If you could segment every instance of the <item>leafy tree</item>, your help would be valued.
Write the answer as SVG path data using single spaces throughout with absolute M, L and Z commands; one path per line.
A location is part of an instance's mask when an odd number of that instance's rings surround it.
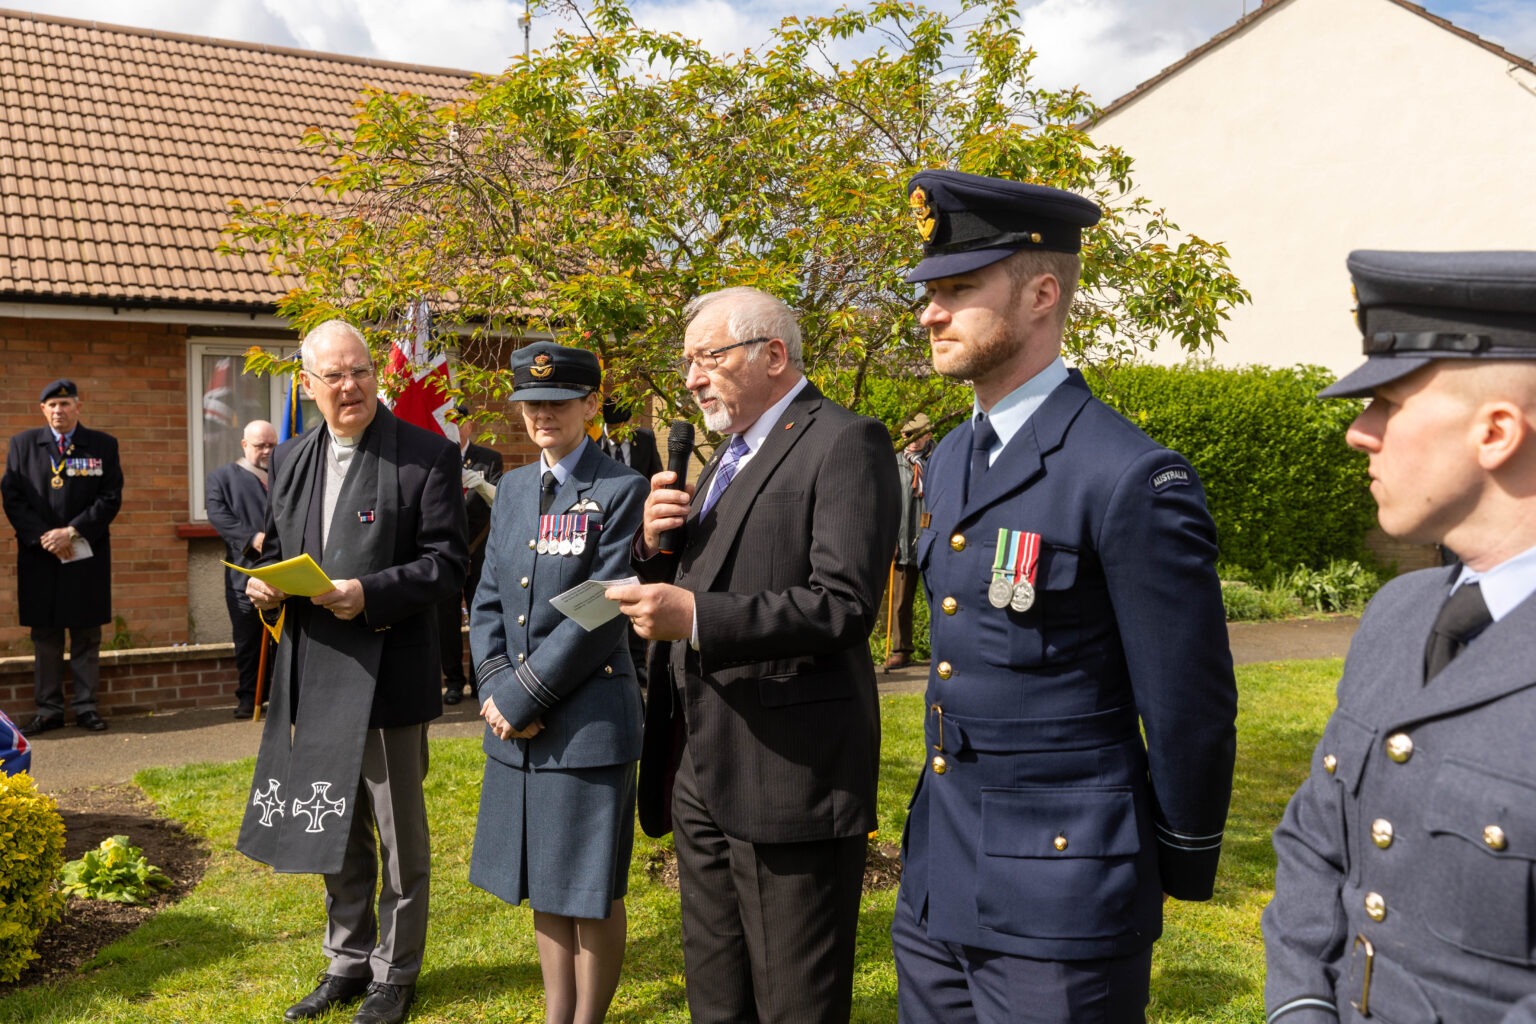
M 553 4 L 581 26 L 498 76 L 477 79 L 461 101 L 440 106 L 419 95 L 367 94 L 349 131 L 313 131 L 304 141 L 327 155 L 332 170 L 317 183 L 326 200 L 236 206 L 225 248 L 265 253 L 274 269 L 300 279 L 279 307 L 301 330 L 337 314 L 387 332 L 412 300 L 424 297 L 477 338 L 535 330 L 602 353 L 623 400 L 655 395 L 670 416 L 694 409 L 676 373 L 684 302 L 704 289 L 750 283 L 781 295 L 801 312 L 809 374 L 836 399 L 896 424 L 921 409 L 940 422 L 964 414 L 969 393 L 932 375 L 913 287 L 900 280 L 920 250 L 904 186 L 917 169 L 943 166 L 1063 187 L 1096 199 L 1106 215 L 1085 239 L 1084 276 L 1067 348 L 1079 362 L 1114 362 L 1168 340 L 1193 353 L 1210 349 L 1230 306 L 1248 298 L 1228 268 L 1223 246 L 1179 233 L 1163 211 L 1135 192 L 1127 155 L 1094 143 L 1085 129 L 1096 109 L 1081 90 L 1042 90 L 1029 77 L 1034 54 L 1017 29 L 1017 0 L 967 0 L 955 18 L 898 0 L 880 0 L 823 17 L 785 19 L 763 48 L 721 58 L 678 35 L 638 28 L 622 0 L 595 0 L 589 9 Z M 465 366 L 460 383 L 469 393 L 504 394 L 504 373 Z

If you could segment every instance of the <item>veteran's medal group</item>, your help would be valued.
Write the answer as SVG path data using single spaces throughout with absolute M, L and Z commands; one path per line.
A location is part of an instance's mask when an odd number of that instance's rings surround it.
M 513 402 L 540 457 L 502 476 L 497 453 L 454 446 L 381 410 L 370 352 L 355 328 L 333 320 L 304 338 L 302 379 L 324 423 L 275 449 L 265 521 L 229 516 L 228 549 L 255 567 L 311 552 L 336 589 L 297 599 L 254 577 L 236 597 L 280 632 L 271 702 L 237 848 L 276 869 L 324 875 L 327 919 L 320 984 L 284 1013 L 302 1021 L 360 1001 L 353 1024 L 398 1024 L 412 1008 L 429 919 L 425 724 L 440 714 L 438 632 L 458 629 L 461 597 L 469 604 L 472 679 L 449 678 L 447 702 L 478 701 L 485 761 L 469 882 L 533 913 L 549 1022 L 602 1020 L 620 982 L 635 815 L 651 835 L 675 834 L 688 1010 L 693 1021 L 836 1022 L 851 1019 L 865 838 L 874 824 L 880 712 L 867 646 L 887 566 L 919 569 L 932 617 L 921 751 L 901 844 L 903 870 L 891 928 L 900 1024 L 1144 1024 L 1166 900 L 1212 899 L 1234 778 L 1237 695 L 1217 568 L 1218 538 L 1195 467 L 1106 406 L 1062 357 L 1063 337 L 1098 205 L 1057 188 L 945 170 L 921 170 L 906 191 L 923 253 L 913 271 L 936 372 L 968 387 L 972 409 L 933 447 L 926 413 L 907 422 L 894 464 L 883 425 L 837 406 L 806 379 L 796 315 L 780 298 L 752 287 L 706 292 L 682 311 L 684 381 L 717 439 L 695 487 L 666 469 L 646 479 L 623 463 L 626 443 L 586 432 L 604 408 L 603 365 L 586 349 L 536 341 L 512 354 Z M 1365 454 L 1382 529 L 1411 543 L 1440 545 L 1448 566 L 1392 580 L 1366 609 L 1311 768 L 1275 832 L 1275 897 L 1263 914 L 1269 1024 L 1536 1024 L 1536 776 L 1526 752 L 1536 724 L 1536 252 L 1355 252 L 1348 259 L 1367 362 L 1321 395 L 1372 399 L 1343 439 Z M 13 436 L 0 492 L 17 537 L 21 622 L 33 630 L 37 711 L 25 732 L 64 726 L 64 633 L 70 631 L 75 721 L 96 732 L 97 649 L 111 612 L 109 531 L 124 487 L 114 438 L 79 425 L 79 387 L 61 378 L 41 391 L 45 427 Z M 549 600 L 591 580 L 608 586 L 614 614 L 596 625 L 567 618 Z M 238 482 L 263 505 L 271 425 L 260 423 Z M 479 534 L 469 546 L 464 504 L 482 500 Z M 888 654 L 887 669 L 908 663 L 910 638 Z M 868 501 L 849 500 L 848 480 L 866 481 Z

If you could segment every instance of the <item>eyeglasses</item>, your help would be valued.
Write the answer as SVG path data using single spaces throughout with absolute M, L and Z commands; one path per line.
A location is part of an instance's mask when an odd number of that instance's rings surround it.
M 327 387 L 334 389 L 339 388 L 348 379 L 361 386 L 375 376 L 374 366 L 370 365 L 355 367 L 349 371 L 335 371 L 322 374 L 309 372 L 309 376 L 325 383 Z
M 254 449 L 259 450 L 268 450 L 275 449 L 277 443 L 262 443 L 244 442 L 245 444 Z
M 718 368 L 721 356 L 725 353 L 737 348 L 764 343 L 774 339 L 767 337 L 757 337 L 710 350 L 699 351 L 678 361 L 677 368 L 682 376 L 687 377 L 695 363 L 707 373 Z

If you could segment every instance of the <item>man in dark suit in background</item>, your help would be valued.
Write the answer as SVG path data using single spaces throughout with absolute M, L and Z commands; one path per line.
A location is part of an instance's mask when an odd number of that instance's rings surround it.
M 649 679 L 639 793 L 640 823 L 649 835 L 676 832 L 688 1001 L 693 1021 L 846 1022 L 850 1016 L 856 932 L 867 834 L 874 827 L 880 720 L 869 642 L 896 533 L 898 486 L 885 426 L 829 402 L 804 378 L 799 325 L 781 300 L 755 289 L 734 288 L 702 296 L 689 305 L 683 351 L 685 379 L 711 430 L 730 435 L 700 477 L 696 494 L 667 472 L 654 476 L 634 564 L 647 584 L 609 589 L 642 636 L 655 642 Z M 677 551 L 660 550 L 664 531 L 685 532 Z
M 504 457 L 496 450 L 473 442 L 474 428 L 469 408 L 461 403 L 453 411 L 458 430 L 462 465 L 461 481 L 467 521 L 470 563 L 462 594 L 455 594 L 438 605 L 438 627 L 444 688 L 443 703 L 450 705 L 461 703 L 466 685 L 472 697 L 479 697 L 473 675 L 466 676 L 463 652 L 463 607 L 471 607 L 481 575 L 497 486 L 504 472 Z
M 1344 439 L 1366 455 L 1380 525 L 1387 534 L 1415 544 L 1440 544 L 1458 553 L 1461 563 L 1402 575 L 1383 586 L 1363 613 L 1337 688 L 1338 704 L 1273 838 L 1277 859 L 1274 898 L 1263 914 L 1268 1020 L 1277 1024 L 1425 1021 L 1531 1024 L 1536 1021 L 1536 919 L 1531 913 L 1536 852 L 1536 765 L 1529 753 L 1536 722 L 1536 302 L 1536 252 L 1356 252 L 1348 257 L 1367 362 L 1321 393 L 1322 398 L 1370 398 Z
M 446 439 L 400 420 L 378 404 L 376 374 L 367 346 L 354 327 L 334 320 L 315 328 L 303 341 L 301 380 L 326 423 L 279 446 L 273 457 L 262 566 L 309 553 L 333 585 L 309 598 L 290 595 L 255 577 L 248 582 L 247 593 L 259 611 L 276 613 L 282 632 L 274 667 L 270 705 L 237 848 L 280 871 L 324 874 L 328 922 L 323 947 L 330 963 L 315 990 L 284 1012 L 288 1020 L 308 1019 L 366 994 L 353 1024 L 398 1024 L 408 1012 L 422 961 L 427 927 L 430 859 L 423 781 L 427 770 L 427 723 L 441 714 L 436 605 L 461 591 L 468 561 L 459 451 Z
M 209 521 L 226 545 L 226 561 L 249 568 L 255 565 L 263 549 L 268 487 L 268 469 L 278 440 L 274 426 L 265 420 L 254 420 L 246 424 L 241 439 L 242 458 L 217 468 L 206 476 L 205 501 Z M 226 567 L 226 605 L 231 624 L 238 677 L 236 691 L 237 706 L 233 716 L 247 719 L 254 716 L 263 629 L 259 615 L 246 594 L 247 575 Z
M 62 378 L 45 386 L 39 400 L 47 426 L 22 432 L 12 437 L 0 490 L 6 515 L 17 533 L 18 597 L 21 624 L 30 627 L 34 650 L 36 712 L 23 731 L 30 736 L 64 726 L 63 682 L 65 630 L 69 630 L 73 709 L 77 725 L 98 733 L 108 726 L 97 710 L 101 625 L 112 621 L 110 525 L 121 507 L 123 480 L 115 437 L 79 425 L 80 402 L 75 382 Z
M 606 398 L 602 406 L 602 431 L 599 443 L 601 450 L 615 460 L 637 471 L 648 481 L 664 468 L 659 453 L 654 430 L 641 427 L 625 427 L 631 421 L 631 411 L 626 407 L 619 406 L 612 398 Z M 643 692 L 647 681 L 648 643 L 636 631 L 632 623 L 626 623 L 627 640 L 638 682 Z M 619 436 L 615 436 L 614 427 L 620 428 Z
M 1079 277 L 1080 232 L 1100 218 L 1096 204 L 1055 189 L 947 171 L 923 171 L 908 186 L 926 256 L 907 280 L 925 283 L 933 362 L 938 373 L 972 384 L 977 416 L 942 440 L 930 460 L 918 557 L 932 614 L 924 764 L 907 821 L 900 892 L 892 930 L 903 1024 L 1030 1021 L 1034 1024 L 1140 1024 L 1148 1001 L 1152 943 L 1160 935 L 1164 897 L 1202 901 L 1212 896 L 1234 764 L 1236 693 L 1216 566 L 1216 535 L 1198 479 L 1185 458 L 1157 444 L 1099 401 L 1061 359 L 1062 337 Z

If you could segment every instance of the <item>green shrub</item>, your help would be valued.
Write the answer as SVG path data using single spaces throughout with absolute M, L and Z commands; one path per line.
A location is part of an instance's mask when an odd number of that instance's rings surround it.
M 1277 588 L 1256 586 L 1240 581 L 1224 581 L 1221 590 L 1227 621 L 1257 621 L 1290 618 L 1301 614 L 1303 610 L 1301 602 L 1289 591 Z
M 33 948 L 43 929 L 61 917 L 65 897 L 53 887 L 64 857 L 65 828 L 54 799 L 36 791 L 31 775 L 25 772 L 12 776 L 0 775 L 0 982 L 14 982 L 37 955 Z
M 147 861 L 141 848 L 131 845 L 127 836 L 117 835 L 104 840 L 97 849 L 87 852 L 84 857 L 65 864 L 62 875 L 64 894 L 127 904 L 138 904 L 153 894 L 154 890 L 171 887 L 170 879 Z
M 1199 473 L 1217 529 L 1221 560 L 1252 580 L 1272 580 L 1298 565 L 1321 566 L 1336 560 L 1372 563 L 1362 543 L 1375 518 L 1364 455 L 1346 446 L 1344 432 L 1361 407 L 1357 400 L 1318 400 L 1315 393 L 1334 379 L 1321 367 L 1223 369 L 1194 362 L 1175 367 L 1136 365 L 1087 372 L 1090 385 L 1099 396 L 1159 442 L 1183 453 Z
M 1297 568 L 1280 581 L 1280 585 L 1291 591 L 1307 608 L 1322 612 L 1355 611 L 1364 605 L 1380 586 L 1380 581 L 1376 574 L 1354 561 L 1333 560 L 1323 569 Z

